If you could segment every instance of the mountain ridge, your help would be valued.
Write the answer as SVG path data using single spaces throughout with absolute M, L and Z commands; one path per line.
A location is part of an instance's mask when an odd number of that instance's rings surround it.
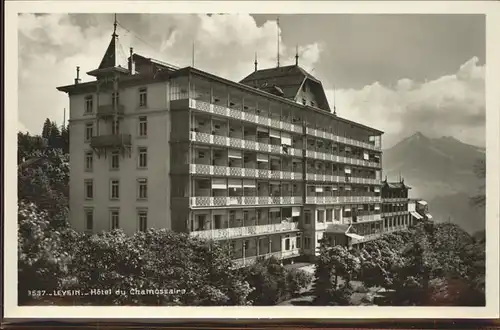
M 383 158 L 384 175 L 389 179 L 403 177 L 406 183 L 411 187 L 410 197 L 416 197 L 425 199 L 429 202 L 430 210 L 438 222 L 447 222 L 451 216 L 451 221 L 458 224 L 463 228 L 471 233 L 484 229 L 484 211 L 469 204 L 470 197 L 479 193 L 479 189 L 485 180 L 478 177 L 475 171 L 478 162 L 485 162 L 486 152 L 485 148 L 480 147 L 465 143 L 451 136 L 445 136 L 438 138 L 430 138 L 420 132 L 416 132 L 393 146 L 383 151 Z

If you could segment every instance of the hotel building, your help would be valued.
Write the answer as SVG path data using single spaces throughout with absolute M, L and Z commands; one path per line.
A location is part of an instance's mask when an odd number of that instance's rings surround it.
M 69 95 L 70 104 L 70 220 L 75 229 L 88 232 L 97 232 L 119 228 L 129 234 L 149 228 L 165 228 L 203 238 L 222 241 L 232 246 L 235 262 L 245 265 L 260 256 L 274 256 L 281 259 L 313 257 L 317 254 L 320 240 L 325 237 L 337 244 L 356 245 L 380 236 L 385 229 L 392 227 L 393 212 L 407 212 L 403 216 L 408 219 L 407 210 L 392 208 L 382 200 L 384 192 L 390 185 L 381 181 L 382 162 L 381 131 L 341 118 L 330 107 L 321 82 L 299 66 L 297 55 L 294 65 L 259 70 L 255 62 L 255 70 L 239 83 L 227 80 L 192 67 L 180 68 L 130 52 L 127 69 L 116 64 L 117 35 L 116 31 L 98 68 L 87 73 L 97 80 L 84 83 L 80 82 L 78 70 L 74 84 L 57 88 Z

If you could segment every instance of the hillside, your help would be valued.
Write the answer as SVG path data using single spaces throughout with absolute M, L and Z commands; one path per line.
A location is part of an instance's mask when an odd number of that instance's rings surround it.
M 421 133 L 416 133 L 400 142 L 391 148 L 384 151 L 383 159 L 384 173 L 390 181 L 397 179 L 401 173 L 406 183 L 411 186 L 410 196 L 423 198 L 429 201 L 431 211 L 437 221 L 445 221 L 449 219 L 471 233 L 484 229 L 484 209 L 478 209 L 470 205 L 469 200 L 470 196 L 476 195 L 480 186 L 485 181 L 477 177 L 474 171 L 477 162 L 485 160 L 485 149 L 479 147 L 466 144 L 452 137 L 445 137 L 433 139 L 425 136 Z

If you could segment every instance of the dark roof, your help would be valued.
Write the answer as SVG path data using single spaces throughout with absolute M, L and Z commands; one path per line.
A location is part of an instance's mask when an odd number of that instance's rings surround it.
M 255 71 L 240 81 L 240 83 L 252 87 L 274 94 L 276 86 L 280 88 L 283 92 L 283 97 L 290 99 L 295 100 L 297 94 L 305 80 L 308 79 L 321 86 L 321 82 L 302 68 L 296 65 L 289 65 L 291 66 L 278 67 L 260 70 Z M 328 105 L 326 104 L 325 108 L 329 109 Z
M 386 187 L 392 189 L 410 189 L 412 188 L 408 186 L 403 182 L 390 182 L 384 181 L 383 184 Z
M 112 37 L 109 45 L 104 55 L 98 68 L 99 69 L 103 69 L 113 67 L 117 66 L 116 65 L 116 44 L 115 37 Z

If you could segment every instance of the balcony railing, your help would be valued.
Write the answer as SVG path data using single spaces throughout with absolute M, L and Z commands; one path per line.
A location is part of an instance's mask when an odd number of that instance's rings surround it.
M 298 230 L 298 222 L 283 222 L 283 223 L 263 225 L 218 229 L 207 230 L 201 231 L 195 231 L 190 233 L 191 236 L 199 237 L 204 239 L 219 240 L 231 239 L 231 238 L 251 236 L 291 231 Z
M 211 165 L 203 164 L 190 164 L 190 174 L 204 175 L 225 176 L 237 177 L 256 178 L 288 179 L 295 180 L 302 180 L 302 173 L 287 172 L 281 171 L 274 171 L 261 169 L 220 166 Z
M 190 140 L 194 142 L 209 144 L 220 146 L 238 148 L 254 151 L 302 157 L 303 151 L 300 149 L 289 147 L 284 149 L 282 146 L 247 140 L 242 140 L 238 138 L 211 134 L 202 132 L 198 132 L 192 131 L 190 135 Z M 306 156 L 310 158 L 352 165 L 362 166 L 380 169 L 381 164 L 379 163 L 325 153 L 310 150 L 306 150 Z
M 269 258 L 274 257 L 277 259 L 285 259 L 298 256 L 302 253 L 300 249 L 293 249 L 293 250 L 273 252 L 256 256 L 247 257 L 233 260 L 233 261 L 235 268 L 237 268 L 249 265 L 255 263 L 258 258 Z
M 107 117 L 117 115 L 123 115 L 124 113 L 124 105 L 120 104 L 116 104 L 116 111 L 111 103 L 106 105 L 100 105 L 97 109 L 97 115 L 103 117 Z
M 348 203 L 355 203 L 376 202 L 380 202 L 381 198 L 377 196 L 306 196 L 306 204 L 325 204 Z
M 323 174 L 319 174 L 307 173 L 307 180 L 310 181 L 331 182 L 342 183 L 352 183 L 359 184 L 380 185 L 382 180 L 378 179 L 363 178 L 355 177 L 350 177 L 333 175 Z
M 208 134 L 210 133 L 196 132 L 192 131 L 190 135 L 190 141 L 196 142 L 210 144 L 227 147 L 238 148 L 246 150 L 257 151 L 262 152 L 279 154 L 284 155 L 290 155 L 300 157 L 302 157 L 302 150 L 290 147 L 284 149 L 282 146 L 274 145 L 247 140 L 243 140 L 238 138 L 218 135 Z
M 409 211 L 406 210 L 406 211 L 387 212 L 382 213 L 382 215 L 384 218 L 387 217 L 398 216 L 405 215 L 409 214 Z
M 267 117 L 261 116 L 251 113 L 247 113 L 237 109 L 232 109 L 225 107 L 217 105 L 212 104 L 197 100 L 189 99 L 190 108 L 200 111 L 208 113 L 212 113 L 224 116 L 230 118 L 235 118 L 239 119 L 256 124 L 267 126 L 272 128 L 285 130 L 301 134 L 304 132 L 302 126 L 297 125 L 290 123 L 285 122 Z
M 366 149 L 377 151 L 381 151 L 381 147 L 371 143 L 366 142 L 339 136 L 333 134 L 333 133 L 307 127 L 306 129 L 306 133 L 313 136 L 317 137 L 331 140 L 335 142 L 346 144 Z
M 347 164 L 352 165 L 362 166 L 376 168 L 381 168 L 381 164 L 379 163 L 360 159 L 341 156 L 335 155 L 333 154 L 310 150 L 306 150 L 306 156 L 309 158 L 317 159 L 321 160 Z
M 199 196 L 195 197 L 190 197 L 190 207 L 207 207 L 220 206 L 243 205 L 273 205 L 302 204 L 303 200 L 301 196 L 276 197 L 264 196 L 244 196 L 232 197 L 222 196 L 220 197 Z
M 372 234 L 366 235 L 361 235 L 364 237 L 359 239 L 353 238 L 351 238 L 351 244 L 355 244 L 364 243 L 370 241 L 375 240 L 381 237 L 384 233 L 376 233 Z
M 117 148 L 126 147 L 131 145 L 131 134 L 117 134 L 115 135 L 106 135 L 92 136 L 90 144 L 92 148 Z
M 199 111 L 221 115 L 230 118 L 235 118 L 256 124 L 267 126 L 272 128 L 284 130 L 296 133 L 302 134 L 303 130 L 302 126 L 287 122 L 284 122 L 279 120 L 261 116 L 251 113 L 247 113 L 237 109 L 232 109 L 217 105 L 212 104 L 198 100 L 190 99 L 189 102 L 191 108 Z M 337 136 L 332 133 L 310 128 L 307 128 L 306 133 L 310 135 L 331 140 L 337 142 L 346 144 L 371 150 L 380 151 L 381 147 L 373 144 L 348 138 Z
M 383 197 L 383 202 L 385 203 L 389 203 L 404 202 L 408 202 L 409 200 L 409 198 L 408 197 L 390 198 Z
M 382 219 L 382 215 L 380 214 L 372 214 L 368 215 L 357 215 L 356 218 L 358 223 L 360 222 L 364 222 L 381 221 Z

